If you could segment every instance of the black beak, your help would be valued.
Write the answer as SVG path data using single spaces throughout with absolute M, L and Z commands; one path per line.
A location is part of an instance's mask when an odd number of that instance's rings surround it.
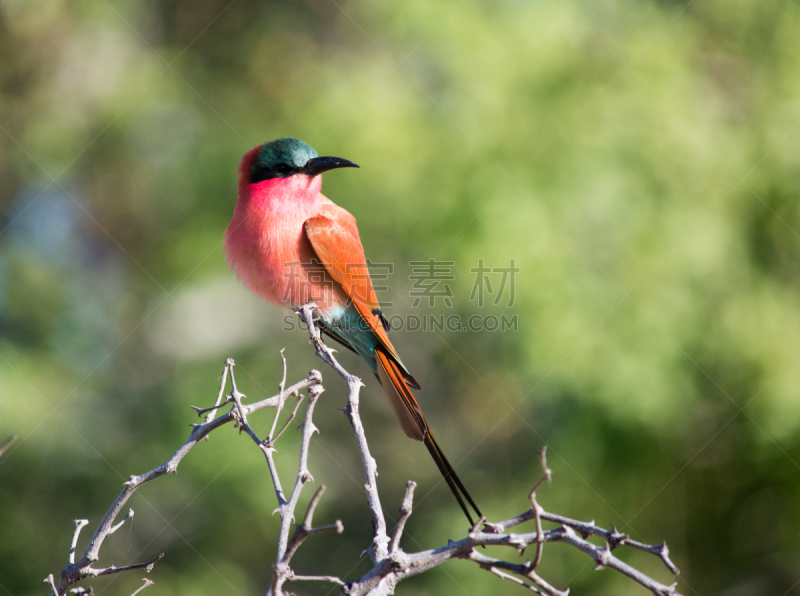
M 360 168 L 357 164 L 345 159 L 336 157 L 325 156 L 311 159 L 306 163 L 303 169 L 303 173 L 310 177 L 313 177 L 329 170 L 346 167 L 351 167 Z

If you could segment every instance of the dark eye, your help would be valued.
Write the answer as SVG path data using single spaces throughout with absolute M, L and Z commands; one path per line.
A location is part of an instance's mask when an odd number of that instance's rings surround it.
M 250 183 L 256 183 L 264 180 L 287 177 L 293 174 L 296 170 L 291 165 L 284 163 L 278 163 L 273 165 L 257 164 L 253 166 L 250 175 Z M 0 4 L 3 2 L 0 0 Z

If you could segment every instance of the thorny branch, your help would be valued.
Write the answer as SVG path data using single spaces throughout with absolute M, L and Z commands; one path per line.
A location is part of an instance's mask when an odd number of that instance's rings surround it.
M 133 476 L 125 483 L 123 490 L 109 509 L 92 536 L 82 557 L 75 563 L 75 553 L 82 528 L 88 524 L 88 520 L 75 520 L 76 527 L 71 542 L 67 566 L 60 573 L 58 584 L 52 582 L 52 574 L 45 581 L 50 583 L 55 596 L 64 596 L 71 585 L 86 578 L 117 573 L 135 569 L 145 569 L 148 573 L 165 554 L 159 554 L 146 562 L 118 567 L 113 565 L 103 568 L 92 567 L 99 559 L 101 546 L 106 538 L 118 530 L 134 514 L 132 509 L 119 523 L 113 524 L 130 497 L 142 485 L 168 473 L 176 471 L 180 462 L 198 442 L 205 438 L 214 430 L 230 422 L 246 428 L 246 420 L 248 415 L 266 408 L 282 405 L 286 396 L 297 395 L 299 400 L 299 391 L 308 388 L 310 393 L 318 396 L 322 389 L 322 376 L 317 370 L 311 371 L 307 378 L 284 390 L 285 378 L 278 395 L 247 405 L 241 403 L 242 394 L 237 390 L 233 374 L 234 360 L 228 359 L 223 370 L 219 394 L 215 405 L 210 408 L 194 408 L 201 416 L 210 412 L 215 415 L 217 409 L 231 403 L 235 404 L 229 411 L 215 418 L 208 417 L 204 424 L 194 424 L 189 437 L 168 460 L 159 466 L 139 476 Z M 232 381 L 232 390 L 222 404 L 222 400 L 229 373 Z M 312 426 L 309 413 L 307 422 Z M 140 589 L 150 585 L 146 582 Z M 277 484 L 276 491 L 280 492 Z
M 636 543 L 614 529 L 610 531 L 595 526 L 593 522 L 587 523 L 547 513 L 531 497 L 532 508 L 524 514 L 497 524 L 485 523 L 482 531 L 475 528 L 463 539 L 438 548 L 414 553 L 404 553 L 395 542 L 386 559 L 380 561 L 366 574 L 357 580 L 346 583 L 341 592 L 349 596 L 364 595 L 374 596 L 391 594 L 400 581 L 424 572 L 451 559 L 458 558 L 472 561 L 503 579 L 508 579 L 538 594 L 549 596 L 567 596 L 570 590 L 559 590 L 540 577 L 535 571 L 545 543 L 560 542 L 578 549 L 594 559 L 597 569 L 608 568 L 619 572 L 640 584 L 657 596 L 677 596 L 676 584 L 664 585 L 616 558 L 611 551 L 618 546 L 629 545 L 659 555 L 670 570 L 677 574 L 677 570 L 668 557 L 666 546 L 656 547 Z M 474 548 L 481 546 L 506 546 L 523 553 L 527 547 L 534 544 L 538 545 L 536 560 L 518 564 L 486 556 Z M 551 521 L 556 520 L 560 527 L 549 530 L 538 529 L 532 532 L 516 534 L 504 531 L 524 521 L 535 521 L 538 516 L 542 520 Z M 408 485 L 400 512 L 400 520 L 404 523 L 410 511 L 414 486 Z M 607 537 L 606 546 L 598 546 L 585 540 L 591 535 Z
M 318 356 L 336 371 L 348 384 L 349 391 L 347 413 L 357 437 L 366 474 L 368 499 L 374 522 L 373 541 L 369 551 L 375 566 L 361 578 L 344 584 L 341 594 L 350 596 L 363 595 L 375 596 L 392 594 L 398 582 L 424 572 L 453 558 L 470 560 L 504 579 L 509 579 L 539 594 L 550 596 L 566 596 L 569 590 L 559 591 L 534 572 L 543 557 L 544 543 L 561 542 L 578 549 L 594 559 L 597 569 L 610 568 L 622 573 L 648 589 L 656 596 L 678 595 L 675 590 L 676 584 L 667 586 L 649 577 L 620 560 L 611 553 L 614 548 L 625 545 L 659 556 L 672 573 L 679 574 L 678 568 L 669 560 L 667 545 L 649 546 L 632 540 L 612 527 L 610 531 L 596 526 L 591 522 L 586 523 L 546 512 L 536 501 L 536 491 L 546 482 L 550 482 L 552 473 L 547 465 L 544 448 L 538 455 L 544 472 L 542 478 L 535 484 L 528 497 L 532 508 L 515 518 L 493 524 L 480 520 L 464 539 L 439 548 L 413 553 L 405 553 L 399 545 L 406 522 L 411 514 L 415 483 L 409 481 L 391 542 L 387 537 L 384 517 L 377 491 L 376 481 L 377 471 L 375 461 L 370 454 L 358 411 L 358 392 L 362 385 L 359 379 L 349 374 L 336 360 L 334 353 L 322 340 L 313 315 L 315 305 L 309 304 L 298 309 L 297 313 L 308 328 L 310 339 Z M 474 549 L 479 546 L 509 546 L 523 553 L 531 544 L 536 544 L 535 561 L 517 564 L 485 556 Z M 505 531 L 526 521 L 535 521 L 536 531 L 517 535 Z M 603 548 L 587 541 L 590 536 L 600 536 L 607 542 Z M 541 521 L 555 522 L 560 527 L 545 531 Z M 387 542 L 391 544 L 390 551 L 386 549 Z M 483 522 L 485 530 L 478 529 Z
M 342 377 L 348 385 L 348 403 L 345 412 L 356 435 L 364 469 L 366 481 L 365 488 L 368 502 L 373 518 L 373 539 L 368 551 L 375 564 L 387 557 L 389 540 L 386 523 L 377 488 L 377 463 L 370 453 L 364 428 L 360 418 L 359 407 L 359 395 L 360 389 L 363 385 L 361 379 L 348 373 L 338 362 L 334 356 L 334 351 L 323 342 L 312 312 L 316 306 L 312 303 L 301 307 L 297 312 L 301 319 L 308 328 L 310 340 L 314 346 L 316 354 Z
M 321 581 L 341 585 L 341 595 L 389 595 L 399 582 L 456 558 L 472 561 L 502 579 L 508 579 L 529 590 L 545 596 L 567 596 L 569 589 L 561 590 L 551 585 L 536 573 L 546 543 L 559 542 L 580 550 L 595 561 L 596 569 L 609 568 L 625 575 L 658 596 L 677 596 L 676 584 L 664 585 L 618 559 L 612 552 L 616 547 L 627 546 L 658 556 L 673 574 L 680 573 L 670 559 L 666 544 L 654 546 L 635 541 L 612 526 L 610 530 L 545 511 L 537 502 L 536 493 L 551 477 L 544 450 L 537 454 L 544 472 L 529 494 L 530 509 L 515 517 L 491 524 L 481 518 L 466 537 L 437 548 L 408 554 L 400 546 L 406 523 L 412 514 L 415 483 L 408 481 L 396 524 L 390 539 L 377 488 L 377 465 L 369 450 L 365 432 L 359 413 L 359 392 L 363 384 L 359 378 L 349 374 L 337 361 L 332 350 L 322 340 L 314 315 L 314 304 L 298 308 L 298 314 L 307 326 L 316 354 L 340 375 L 348 384 L 348 403 L 345 412 L 355 433 L 365 473 L 367 500 L 373 516 L 373 536 L 368 550 L 373 562 L 373 568 L 356 580 L 345 582 L 336 576 L 298 575 L 290 567 L 292 558 L 308 537 L 321 532 L 343 532 L 341 521 L 318 527 L 313 527 L 313 517 L 325 489 L 322 485 L 312 498 L 301 524 L 295 524 L 295 512 L 303 487 L 313 479 L 308 468 L 308 456 L 312 435 L 317 429 L 312 419 L 316 403 L 323 390 L 321 373 L 313 370 L 306 379 L 286 388 L 286 361 L 282 351 L 283 374 L 278 395 L 249 405 L 241 402 L 245 395 L 238 390 L 233 372 L 234 360 L 228 359 L 223 370 L 220 389 L 214 407 L 195 409 L 200 416 L 207 415 L 203 424 L 196 424 L 187 440 L 165 463 L 140 476 L 132 476 L 95 531 L 81 560 L 74 562 L 80 533 L 89 520 L 76 520 L 66 568 L 60 574 L 60 581 L 56 584 L 52 574 L 45 579 L 56 596 L 64 596 L 69 586 L 85 578 L 135 569 L 151 570 L 163 553 L 146 562 L 119 567 L 94 568 L 103 541 L 133 516 L 133 509 L 118 523 L 113 524 L 129 498 L 141 485 L 177 469 L 179 463 L 197 443 L 216 429 L 230 422 L 250 437 L 264 455 L 275 491 L 281 520 L 276 561 L 268 595 L 284 596 L 283 586 L 288 582 Z M 296 417 L 303 398 L 299 391 L 307 389 L 308 399 L 303 423 L 298 471 L 291 494 L 286 498 L 274 461 L 275 443 Z M 533 561 L 514 563 L 488 556 L 475 549 L 480 546 L 501 546 L 513 548 L 520 553 L 535 543 L 536 549 Z M 269 407 L 277 409 L 268 436 L 261 440 L 248 423 L 248 415 Z M 287 421 L 276 434 L 278 419 L 288 399 L 293 395 L 297 400 Z M 525 533 L 511 533 L 510 529 L 532 520 L 536 529 Z M 599 546 L 588 541 L 593 536 L 601 538 L 606 545 Z M 217 409 L 231 405 L 229 412 L 216 417 Z M 153 583 L 146 579 L 133 596 Z M 91 589 L 77 588 L 75 594 L 91 594 Z M 556 524 L 556 528 L 544 530 L 543 522 Z M 232 390 L 226 395 L 225 390 L 229 374 Z M 293 524 L 295 534 L 288 538 Z

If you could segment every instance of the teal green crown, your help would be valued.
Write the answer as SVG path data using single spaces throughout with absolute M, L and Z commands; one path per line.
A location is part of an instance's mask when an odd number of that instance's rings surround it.
M 259 148 L 252 165 L 250 174 L 251 182 L 272 178 L 289 176 L 302 170 L 308 161 L 319 156 L 315 150 L 304 142 L 294 137 L 278 138 L 265 144 Z

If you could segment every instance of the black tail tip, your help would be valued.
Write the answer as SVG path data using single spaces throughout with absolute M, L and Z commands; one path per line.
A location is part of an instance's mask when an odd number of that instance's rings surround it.
M 479 522 L 484 517 L 444 454 L 430 431 L 427 432 L 424 442 L 448 486 L 455 497 L 459 505 L 470 523 L 470 529 L 474 528 L 476 524 L 472 517 L 465 501 L 469 504 L 477 515 Z

